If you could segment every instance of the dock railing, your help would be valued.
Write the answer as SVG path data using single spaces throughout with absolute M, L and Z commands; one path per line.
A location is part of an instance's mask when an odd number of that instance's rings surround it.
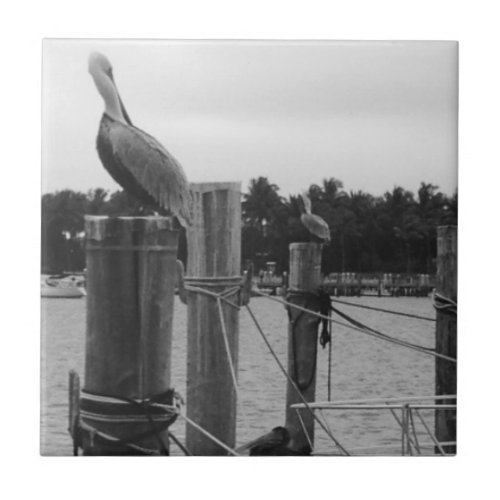
M 456 395 L 415 396 L 396 398 L 362 399 L 319 402 L 311 402 L 307 406 L 302 403 L 293 404 L 289 407 L 296 411 L 299 419 L 301 419 L 301 410 L 313 411 L 319 414 L 326 426 L 330 429 L 324 411 L 390 411 L 396 422 L 401 432 L 401 456 L 412 456 L 433 455 L 450 456 L 455 454 L 446 452 L 445 447 L 456 446 L 456 442 L 440 442 L 432 431 L 431 427 L 423 416 L 422 411 L 431 410 L 435 413 L 441 411 L 456 411 Z M 380 447 L 363 447 L 347 449 L 350 455 L 380 455 Z M 424 435 L 431 440 L 425 442 L 418 438 L 419 434 Z M 424 453 L 429 447 L 435 451 L 431 453 Z

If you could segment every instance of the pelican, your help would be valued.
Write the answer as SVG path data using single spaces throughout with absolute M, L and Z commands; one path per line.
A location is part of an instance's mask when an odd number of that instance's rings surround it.
M 302 211 L 301 217 L 301 221 L 311 234 L 327 244 L 330 242 L 330 232 L 328 224 L 319 215 L 312 214 L 311 209 L 311 201 L 307 192 L 305 191 L 300 194 L 302 199 L 304 206 L 305 211 Z
M 236 451 L 240 453 L 246 450 L 249 450 L 249 456 L 301 456 L 310 455 L 311 451 L 310 446 L 300 450 L 293 450 L 287 447 L 290 441 L 290 433 L 285 427 L 279 426 L 274 428 L 268 433 L 238 448 Z
M 122 186 L 124 190 L 144 204 L 153 206 L 162 212 L 166 211 L 173 214 L 184 227 L 190 224 L 190 193 L 187 180 L 181 165 L 155 138 L 133 125 L 120 97 L 113 76 L 112 67 L 108 59 L 100 53 L 92 53 L 89 57 L 88 69 L 100 94 L 104 101 L 105 109 L 101 119 L 97 139 L 97 150 L 102 164 L 116 182 Z

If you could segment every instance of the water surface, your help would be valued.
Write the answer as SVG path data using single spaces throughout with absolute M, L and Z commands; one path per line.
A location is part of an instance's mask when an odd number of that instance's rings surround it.
M 350 399 L 434 395 L 434 358 L 375 339 L 357 331 L 334 325 L 332 349 L 332 398 L 337 400 Z M 77 371 L 83 381 L 84 366 L 86 298 L 80 299 L 42 299 L 41 454 L 46 455 L 72 455 L 72 446 L 68 430 L 68 371 L 73 369 Z M 237 444 L 241 444 L 269 431 L 272 427 L 284 424 L 286 380 L 256 329 L 247 311 L 242 309 L 240 313 L 239 391 L 240 395 L 237 426 Z M 348 449 L 370 448 L 374 454 L 399 454 L 401 447 L 401 432 L 393 416 L 387 411 L 341 411 L 324 412 L 330 427 L 336 438 Z M 434 347 L 435 330 L 434 323 L 345 306 L 336 304 L 339 309 L 374 328 L 401 339 L 427 347 Z M 258 318 L 273 348 L 286 367 L 287 337 L 287 315 L 282 305 L 264 298 L 253 298 L 250 305 Z M 186 395 L 186 307 L 175 297 L 175 329 L 173 333 L 172 384 L 181 394 Z M 362 297 L 344 299 L 351 302 L 432 317 L 434 313 L 430 298 L 393 298 Z M 327 401 L 328 363 L 328 349 L 318 348 L 316 401 Z M 315 441 L 315 453 L 330 453 L 335 451 L 331 441 L 317 425 Z M 172 432 L 183 441 L 185 431 L 184 422 L 180 419 L 171 426 Z M 428 424 L 433 428 L 432 414 L 423 412 Z M 172 445 L 172 454 L 178 454 L 176 447 Z

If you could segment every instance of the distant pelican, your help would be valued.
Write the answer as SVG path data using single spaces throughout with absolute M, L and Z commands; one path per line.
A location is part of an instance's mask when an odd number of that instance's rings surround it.
M 309 447 L 299 450 L 293 450 L 287 447 L 290 441 L 290 432 L 284 427 L 279 426 L 272 429 L 272 431 L 238 448 L 236 451 L 240 453 L 245 450 L 249 450 L 249 456 L 303 456 L 311 454 L 311 450 Z
M 105 103 L 105 110 L 101 120 L 97 140 L 97 150 L 103 165 L 113 178 L 124 190 L 144 204 L 153 206 L 173 213 L 184 227 L 190 224 L 190 194 L 187 179 L 179 162 L 154 138 L 133 125 L 123 104 L 114 81 L 110 62 L 103 54 L 92 53 L 89 58 L 89 72 L 93 77 L 95 84 Z
M 304 191 L 301 195 L 303 202 L 305 211 L 302 212 L 301 217 L 301 221 L 311 234 L 318 238 L 327 244 L 330 242 L 330 232 L 328 224 L 318 215 L 312 214 L 311 209 L 311 202 L 308 193 Z

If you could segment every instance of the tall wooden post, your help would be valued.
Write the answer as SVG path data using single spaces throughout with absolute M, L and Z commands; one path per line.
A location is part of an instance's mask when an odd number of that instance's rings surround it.
M 214 298 L 192 290 L 187 296 L 188 322 L 187 387 L 187 416 L 229 447 L 235 447 L 236 427 L 236 394 L 217 302 Z M 241 183 L 201 183 L 191 185 L 193 196 L 193 224 L 187 231 L 188 257 L 186 285 L 219 293 L 239 285 L 241 281 Z M 186 429 L 186 445 L 192 454 L 201 456 L 226 455 L 226 451 L 188 423 Z M 222 301 L 223 315 L 232 364 L 237 374 L 238 364 L 239 310 Z M 237 303 L 237 294 L 228 295 L 229 302 Z
M 84 391 L 94 395 L 142 400 L 165 392 L 170 386 L 172 327 L 178 232 L 172 228 L 170 219 L 163 217 L 118 218 L 98 217 L 86 217 L 85 225 L 87 248 L 87 322 Z M 131 436 L 152 431 L 147 415 L 143 415 L 142 422 L 111 421 L 82 414 L 82 422 L 102 433 L 124 440 Z M 135 454 L 134 450 L 124 445 L 97 439 L 92 432 L 86 432 L 83 441 L 84 454 L 111 455 Z M 157 434 L 132 441 L 135 445 L 144 449 L 162 451 Z M 159 433 L 168 448 L 167 430 Z M 86 400 L 82 399 L 82 411 Z
M 318 338 L 318 318 L 309 314 L 293 308 L 289 308 L 288 347 L 288 372 L 301 392 L 306 401 L 310 402 L 315 400 L 316 370 L 316 361 Z M 319 312 L 320 306 L 318 299 L 310 294 L 317 292 L 321 284 L 321 263 L 322 245 L 317 243 L 291 243 L 290 248 L 290 267 L 288 295 L 287 300 L 291 303 Z M 286 427 L 290 431 L 291 439 L 290 447 L 297 450 L 308 446 L 308 441 L 299 418 L 295 410 L 290 409 L 290 405 L 303 402 L 292 385 L 289 381 L 287 387 L 286 410 Z M 314 419 L 310 412 L 301 411 L 301 415 L 304 426 L 312 442 L 314 442 Z
M 457 226 L 440 226 L 437 230 L 437 271 L 436 292 L 445 297 L 457 303 Z M 438 311 L 436 327 L 436 351 L 456 359 L 457 355 L 457 316 L 453 314 Z M 436 395 L 453 395 L 457 393 L 457 378 L 456 363 L 436 358 L 435 370 L 436 376 L 435 382 L 436 386 Z M 438 442 L 445 442 L 456 441 L 456 410 L 436 411 L 435 424 Z M 443 446 L 444 452 L 456 454 L 456 446 Z

